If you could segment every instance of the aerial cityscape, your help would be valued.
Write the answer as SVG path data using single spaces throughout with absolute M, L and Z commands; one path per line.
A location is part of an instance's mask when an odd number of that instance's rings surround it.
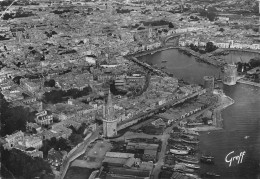
M 231 179 L 260 179 L 260 0 L 78 0 L 0 0 L 0 121 L 1 167 L 0 179 L 206 179 L 210 178 Z

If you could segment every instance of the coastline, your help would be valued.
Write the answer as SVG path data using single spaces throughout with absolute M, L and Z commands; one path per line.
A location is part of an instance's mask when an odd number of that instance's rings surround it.
M 190 129 L 195 131 L 198 132 L 203 132 L 219 130 L 223 129 L 223 119 L 221 115 L 222 111 L 226 108 L 233 104 L 234 104 L 234 100 L 231 98 L 227 96 L 223 93 L 219 94 L 217 94 L 218 100 L 218 102 L 215 107 L 213 111 L 213 115 L 212 117 L 213 121 L 213 125 L 211 126 L 198 126 Z
M 221 98 L 221 100 L 219 103 L 217 103 L 214 110 L 213 110 L 214 112 L 217 125 L 215 126 L 209 126 L 193 128 L 195 131 L 202 132 L 214 131 L 218 130 L 223 129 L 223 119 L 221 114 L 223 110 L 232 105 L 235 101 L 231 98 L 223 93 L 219 93 L 217 94 L 220 100 Z M 209 135 L 206 139 L 210 140 L 211 138 L 212 140 L 212 135 Z M 224 133 L 220 135 L 223 136 L 225 135 L 225 130 L 220 130 Z M 215 147 L 219 150 L 223 149 L 222 148 L 217 146 L 213 146 Z M 228 144 L 231 142 L 223 142 L 223 144 Z M 241 79 L 239 82 L 243 83 Z M 222 101 L 224 102 L 222 103 L 220 102 Z M 232 108 L 231 111 L 233 110 Z M 179 49 L 178 47 L 177 49 Z M 235 106 L 234 108 L 236 108 Z M 226 126 L 225 127 L 226 129 Z M 228 126 L 227 127 L 228 129 Z
M 218 96 L 218 107 L 217 105 L 213 112 L 213 121 L 215 121 L 215 125 L 218 127 L 224 128 L 223 127 L 223 119 L 221 114 L 223 110 L 233 104 L 234 104 L 235 101 L 231 98 L 230 97 L 225 95 L 224 93 L 217 94 Z
M 237 80 L 238 83 L 249 85 L 257 87 L 260 87 L 260 83 L 253 82 L 242 79 Z

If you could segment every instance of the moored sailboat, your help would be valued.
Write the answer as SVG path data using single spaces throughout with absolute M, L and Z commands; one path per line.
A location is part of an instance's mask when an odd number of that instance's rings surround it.
M 196 158 L 187 156 L 176 156 L 175 158 L 179 161 L 187 163 L 198 164 L 199 162 L 200 161 Z
M 174 154 L 181 155 L 186 155 L 190 152 L 187 150 L 182 150 L 174 149 L 170 149 L 170 152 Z

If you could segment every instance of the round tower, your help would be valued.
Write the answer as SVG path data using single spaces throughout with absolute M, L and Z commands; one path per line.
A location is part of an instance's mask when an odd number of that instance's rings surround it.
M 103 133 L 105 137 L 112 137 L 116 135 L 117 135 L 117 119 L 115 118 L 114 111 L 114 107 L 112 101 L 111 93 L 109 89 L 109 92 L 106 104 L 104 105 L 103 112 Z
M 209 92 L 213 92 L 214 88 L 214 77 L 212 76 L 204 76 L 203 80 L 204 78 L 204 88 Z
M 237 80 L 237 66 L 234 64 L 229 64 L 225 66 L 224 69 L 224 76 L 223 83 L 227 85 L 235 85 Z

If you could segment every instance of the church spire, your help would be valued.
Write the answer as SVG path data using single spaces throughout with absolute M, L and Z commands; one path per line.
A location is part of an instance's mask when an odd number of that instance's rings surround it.
M 115 118 L 113 102 L 112 101 L 112 95 L 110 89 L 107 98 L 106 104 L 104 106 L 104 111 L 103 128 L 103 132 L 105 137 L 111 137 L 117 135 L 117 119 Z
M 107 103 L 108 107 L 114 106 L 112 104 L 112 98 L 110 88 L 109 91 L 107 99 Z
M 105 109 L 105 116 L 106 120 L 113 120 L 114 118 L 114 108 L 112 100 L 111 92 L 110 89 L 107 97 L 107 101 Z

